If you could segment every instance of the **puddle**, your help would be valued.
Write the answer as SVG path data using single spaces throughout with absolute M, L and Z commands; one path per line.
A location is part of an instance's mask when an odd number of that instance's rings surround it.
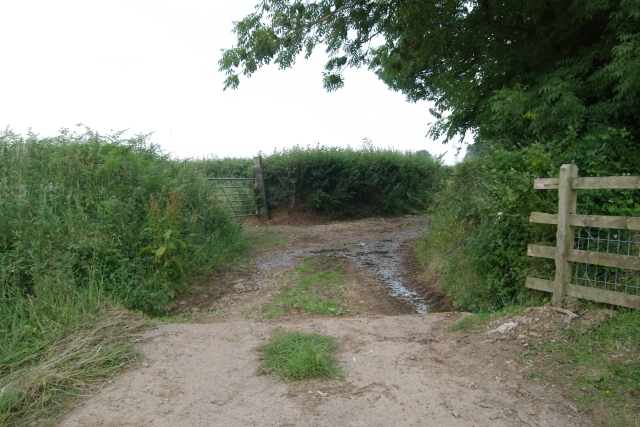
M 403 243 L 408 239 L 416 236 L 424 230 L 419 229 L 405 232 L 397 235 L 392 239 L 384 239 L 359 243 L 349 250 L 345 250 L 338 255 L 344 256 L 358 266 L 375 273 L 382 278 L 384 284 L 389 290 L 389 296 L 410 302 L 418 313 L 424 314 L 430 311 L 429 305 L 421 295 L 407 288 L 404 282 L 401 268 L 400 249 L 407 247 L 409 243 Z
M 430 307 L 426 300 L 418 293 L 409 289 L 405 285 L 401 268 L 400 250 L 410 245 L 404 242 L 408 239 L 416 236 L 425 230 L 421 228 L 403 232 L 391 238 L 369 241 L 365 241 L 349 245 L 343 245 L 332 247 L 304 249 L 284 253 L 276 254 L 268 260 L 258 265 L 259 270 L 295 265 L 295 258 L 307 254 L 319 254 L 332 253 L 340 257 L 345 257 L 359 267 L 372 272 L 381 277 L 391 296 L 398 299 L 410 302 L 418 313 L 424 314 L 430 312 Z

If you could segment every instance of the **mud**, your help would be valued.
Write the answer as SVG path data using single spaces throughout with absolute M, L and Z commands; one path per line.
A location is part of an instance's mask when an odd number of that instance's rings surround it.
M 593 426 L 590 420 L 556 389 L 525 376 L 533 368 L 515 353 L 523 348 L 522 330 L 515 328 L 504 335 L 490 332 L 501 324 L 474 333 L 448 332 L 447 327 L 467 315 L 463 313 L 408 314 L 416 311 L 420 303 L 390 296 L 396 280 L 409 290 L 411 277 L 402 266 L 410 237 L 428 225 L 428 218 L 400 218 L 392 220 L 379 219 L 315 225 L 271 227 L 282 242 L 277 248 L 260 254 L 245 266 L 214 277 L 191 294 L 182 296 L 176 311 L 189 314 L 191 323 L 158 325 L 141 335 L 138 349 L 144 357 L 139 366 L 95 389 L 91 398 L 64 418 L 58 427 L 102 426 L 465 426 Z M 354 280 L 348 294 L 362 309 L 340 317 L 313 316 L 297 312 L 283 318 L 268 321 L 261 317 L 261 307 L 286 284 L 295 263 L 305 254 L 334 256 L 345 264 L 345 272 Z M 339 363 L 345 375 L 344 380 L 331 379 L 286 383 L 257 372 L 261 354 L 256 350 L 267 342 L 275 328 L 332 335 L 339 339 Z M 535 310 L 513 321 L 527 326 L 543 316 Z M 558 319 L 550 312 L 544 327 L 553 330 Z

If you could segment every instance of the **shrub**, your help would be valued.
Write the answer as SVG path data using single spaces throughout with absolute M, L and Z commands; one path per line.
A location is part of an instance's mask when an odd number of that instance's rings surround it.
M 162 314 L 178 286 L 186 279 L 209 272 L 222 257 L 239 248 L 238 227 L 211 195 L 211 187 L 188 161 L 173 161 L 143 136 L 121 141 L 118 136 L 101 136 L 89 131 L 84 135 L 64 134 L 55 138 L 41 138 L 31 134 L 24 138 L 7 131 L 0 136 L 0 285 L 5 298 L 36 298 L 47 293 L 44 289 L 58 282 L 75 289 L 88 289 L 92 283 L 99 283 L 101 291 L 132 309 L 151 314 Z
M 445 167 L 424 152 L 415 153 L 376 149 L 365 146 L 360 149 L 328 147 L 322 146 L 304 148 L 298 146 L 273 153 L 263 159 L 264 177 L 269 208 L 282 206 L 324 213 L 334 217 L 362 217 L 378 215 L 395 215 L 423 211 L 432 203 L 434 195 L 440 187 Z M 252 159 L 201 159 L 199 167 L 212 177 L 254 177 Z

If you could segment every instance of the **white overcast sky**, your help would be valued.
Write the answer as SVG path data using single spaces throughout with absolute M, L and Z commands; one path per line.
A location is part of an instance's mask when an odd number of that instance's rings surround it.
M 9 128 L 24 135 L 28 128 L 44 136 L 54 136 L 63 127 L 73 130 L 79 122 L 101 133 L 129 129 L 128 135 L 153 132 L 152 141 L 179 157 L 251 157 L 261 150 L 266 153 L 296 145 L 361 146 L 363 138 L 370 137 L 375 147 L 417 151 L 424 149 L 436 155 L 448 152 L 444 159 L 449 164 L 456 162 L 454 144 L 445 145 L 427 138 L 428 125 L 433 121 L 426 102 L 408 103 L 402 94 L 390 91 L 373 73 L 365 69 L 347 71 L 345 89 L 328 93 L 322 88 L 322 71 L 326 57 L 323 50 L 316 50 L 309 60 L 302 58 L 289 70 L 278 70 L 276 66 L 266 66 L 249 79 L 243 78 L 238 90 L 222 91 L 224 75 L 217 70 L 222 49 L 233 46 L 232 23 L 251 13 L 258 0 L 0 0 L 0 44 L 2 55 L 0 70 L 0 128 Z

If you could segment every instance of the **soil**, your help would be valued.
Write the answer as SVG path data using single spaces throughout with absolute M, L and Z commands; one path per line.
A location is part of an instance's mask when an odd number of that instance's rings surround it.
M 512 319 L 502 319 L 473 332 L 452 332 L 446 329 L 469 314 L 451 311 L 451 305 L 419 275 L 410 255 L 411 239 L 428 226 L 429 217 L 415 217 L 322 223 L 290 217 L 288 223 L 244 223 L 250 236 L 267 234 L 277 239 L 279 245 L 257 248 L 255 256 L 214 277 L 179 298 L 172 314 L 186 323 L 166 323 L 149 328 L 136 340 L 142 359 L 138 366 L 100 385 L 82 405 L 67 415 L 58 426 L 513 426 L 594 426 L 588 415 L 550 384 L 528 379 L 535 366 L 517 355 L 531 343 L 554 335 L 570 316 L 547 307 L 530 309 Z M 283 318 L 264 319 L 261 308 L 291 280 L 293 267 L 305 256 L 333 257 L 332 262 L 342 262 L 350 284 L 343 315 L 330 317 L 294 312 Z M 261 359 L 257 349 L 266 344 L 277 327 L 286 331 L 315 332 L 339 338 L 339 362 L 345 376 L 343 380 L 327 379 L 286 383 L 256 371 Z M 585 319 L 585 328 L 599 320 Z M 429 313 L 419 314 L 415 311 L 424 306 Z

